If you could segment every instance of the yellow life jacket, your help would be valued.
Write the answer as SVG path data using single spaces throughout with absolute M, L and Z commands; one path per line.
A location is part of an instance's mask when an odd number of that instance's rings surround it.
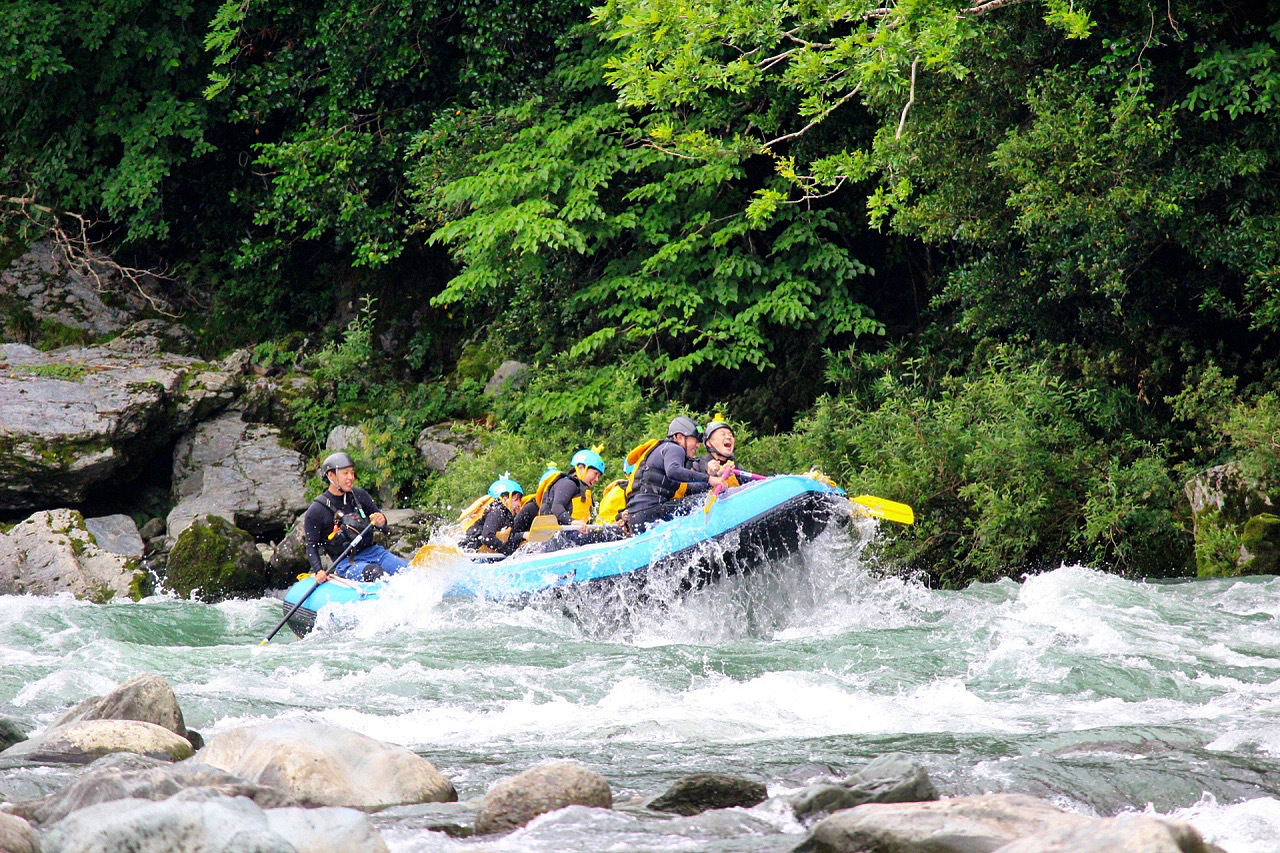
M 590 488 L 584 488 L 583 494 L 571 500 L 571 518 L 585 522 L 590 520 L 592 504 L 592 492 Z M 567 475 L 562 472 L 558 472 L 542 480 L 535 493 L 534 499 L 540 510 L 546 493 L 554 482 Z
M 650 439 L 631 450 L 627 456 L 627 463 L 634 466 L 627 480 L 626 496 L 634 494 L 636 479 L 651 452 L 661 443 L 662 439 Z M 671 499 L 676 500 L 685 497 L 688 489 L 688 483 L 680 483 Z
M 613 524 L 617 522 L 618 514 L 626 508 L 626 488 L 628 481 L 624 479 L 619 479 L 610 484 L 603 493 L 597 511 L 597 519 L 600 523 Z
M 461 512 L 459 522 L 464 533 L 482 520 L 490 505 L 494 502 L 494 498 L 486 494 L 475 501 Z

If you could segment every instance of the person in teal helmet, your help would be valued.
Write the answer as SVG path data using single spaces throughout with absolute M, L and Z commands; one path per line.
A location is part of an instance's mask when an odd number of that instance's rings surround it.
M 554 463 L 548 463 L 539 478 L 538 487 L 533 496 L 526 500 L 512 522 L 512 534 L 521 536 L 522 540 L 526 536 L 539 512 L 539 502 L 538 493 L 544 492 L 547 484 L 555 477 L 560 474 L 559 466 Z
M 487 550 L 507 556 L 515 552 L 524 539 L 526 534 L 514 531 L 514 521 L 523 504 L 523 488 L 507 472 L 491 484 L 487 492 L 488 503 L 466 529 L 459 544 L 463 548 L 473 550 Z
M 606 467 L 604 460 L 596 450 L 583 449 L 576 452 L 571 459 L 571 470 L 556 476 L 540 488 L 539 515 L 554 515 L 560 524 L 572 526 L 578 533 L 585 533 L 593 505 L 592 488 L 604 474 Z

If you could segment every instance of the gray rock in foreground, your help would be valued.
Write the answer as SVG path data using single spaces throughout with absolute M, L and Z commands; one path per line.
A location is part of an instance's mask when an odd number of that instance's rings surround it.
M 524 825 L 539 815 L 572 805 L 602 808 L 612 808 L 612 795 L 608 783 L 600 774 L 575 764 L 555 763 L 532 768 L 514 776 L 501 780 L 492 787 L 483 799 L 475 824 L 477 835 L 511 831 Z
M 188 761 L 171 763 L 129 753 L 116 753 L 97 760 L 69 784 L 45 798 L 9 805 L 9 811 L 38 825 L 52 824 L 81 809 L 101 803 L 125 799 L 161 801 L 188 789 L 201 788 L 227 797 L 247 797 L 264 809 L 297 805 L 292 799 L 278 790 L 251 783 L 220 770 Z
M 212 736 L 198 754 L 197 761 L 221 769 L 252 782 L 283 790 L 304 806 L 346 806 L 371 810 L 411 803 L 454 801 L 458 798 L 452 783 L 427 761 L 406 748 L 382 742 L 336 726 L 297 720 L 282 720 L 241 727 Z
M 768 796 L 766 785 L 758 782 L 724 774 L 702 773 L 681 777 L 664 793 L 647 804 L 647 809 L 689 816 L 713 809 L 732 808 L 750 808 L 765 801 Z
M 244 797 L 229 798 L 194 789 L 160 802 L 127 799 L 86 807 L 54 825 L 44 834 L 44 853 L 194 853 L 386 853 L 387 847 L 364 813 L 349 809 L 328 808 L 313 810 L 286 809 L 265 811 Z
M 877 758 L 836 785 L 812 785 L 791 796 L 795 815 L 801 819 L 810 819 L 867 803 L 890 803 L 938 800 L 938 794 L 924 768 L 901 753 L 891 753 Z
M 130 720 L 93 720 L 69 723 L 48 729 L 43 733 L 14 745 L 0 754 L 0 758 L 21 760 L 36 763 L 59 763 L 88 764 L 105 755 L 118 752 L 129 752 L 162 760 L 177 761 L 190 757 L 193 753 L 192 745 L 187 739 L 155 724 Z
M 38 837 L 30 825 L 20 817 L 0 812 L 0 851 L 7 853 L 39 853 L 40 849 Z
M 1194 828 L 1181 821 L 1135 816 L 1118 818 L 1097 819 L 1076 827 L 1057 827 L 1019 839 L 998 849 L 999 853 L 1215 853 L 1221 853 L 1220 848 L 1207 844 Z
M 989 853 L 1023 837 L 1050 830 L 1070 830 L 1084 825 L 1095 819 L 1062 811 L 1039 799 L 1021 794 L 992 794 L 926 802 L 887 804 L 872 803 L 837 812 L 816 825 L 809 837 L 795 849 L 799 853 L 866 853 L 872 851 L 899 853 Z
M 53 727 L 84 720 L 134 720 L 158 725 L 184 738 L 188 735 L 181 709 L 170 685 L 157 674 L 144 673 L 125 681 L 105 696 L 95 696 L 84 700 L 65 713 L 54 723 Z

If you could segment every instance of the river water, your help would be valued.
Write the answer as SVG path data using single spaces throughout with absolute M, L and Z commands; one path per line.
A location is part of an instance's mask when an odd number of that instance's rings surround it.
M 1152 813 L 1185 819 L 1230 853 L 1280 851 L 1280 584 L 1274 577 L 1146 584 L 1075 566 L 950 593 L 870 569 L 860 559 L 862 540 L 830 532 L 797 557 L 750 577 L 600 616 L 585 602 L 520 607 L 440 600 L 447 578 L 396 579 L 390 599 L 349 615 L 298 642 L 285 630 L 267 647 L 257 643 L 281 617 L 278 601 L 235 601 L 211 605 L 160 598 L 101 606 L 62 597 L 0 597 L 0 713 L 36 730 L 88 695 L 101 694 L 140 672 L 156 672 L 173 684 L 189 726 L 208 736 L 256 720 L 293 717 L 321 720 L 415 749 L 452 779 L 462 799 L 479 798 L 494 781 L 549 759 L 574 759 L 605 775 L 619 804 L 658 794 L 688 772 L 728 772 L 764 781 L 775 798 L 822 774 L 848 772 L 880 754 L 902 751 L 925 766 L 943 796 L 1007 791 L 1031 794 L 1086 814 Z M 456 838 L 429 829 L 412 808 L 374 816 L 392 851 L 787 851 L 803 839 L 805 831 L 777 798 L 759 806 L 682 818 L 645 815 L 642 809 L 566 809 L 499 839 Z M 30 798 L 66 782 L 70 770 L 39 768 L 0 772 L 0 799 Z

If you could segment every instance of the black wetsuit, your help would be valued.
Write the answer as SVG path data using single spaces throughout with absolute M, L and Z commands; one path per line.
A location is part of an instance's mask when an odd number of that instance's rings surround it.
M 335 560 L 340 557 L 357 534 L 369 525 L 369 517 L 380 510 L 366 491 L 359 488 L 355 488 L 337 497 L 327 490 L 319 494 L 306 511 L 303 521 L 307 556 L 312 571 L 317 572 L 322 569 L 321 550 Z M 375 544 L 372 533 L 366 533 L 357 547 L 357 552 Z M 336 513 L 342 513 L 342 522 L 336 534 L 330 538 L 335 526 Z
M 524 503 L 521 509 L 515 516 L 511 525 L 513 538 L 519 536 L 522 540 L 531 527 L 534 519 L 539 513 L 539 506 L 537 502 L 531 499 Z
M 707 492 L 710 488 L 709 475 L 694 468 L 694 460 L 690 460 L 681 446 L 668 439 L 655 446 L 642 462 L 636 474 L 633 487 L 626 498 L 631 528 L 637 532 L 654 523 L 671 518 L 689 509 L 692 504 L 683 500 L 673 500 L 681 484 L 687 484 L 685 497 Z
M 523 537 L 513 532 L 504 543 L 497 535 L 500 530 L 513 526 L 513 515 L 502 501 L 494 500 L 479 521 L 472 525 L 464 535 L 460 544 L 464 548 L 475 550 L 482 546 L 486 546 L 493 551 L 508 556 L 516 550 Z
M 573 521 L 573 501 L 582 498 L 591 490 L 580 481 L 575 474 L 565 474 L 552 483 L 545 493 L 539 509 L 539 515 L 554 515 L 560 524 L 568 524 Z

